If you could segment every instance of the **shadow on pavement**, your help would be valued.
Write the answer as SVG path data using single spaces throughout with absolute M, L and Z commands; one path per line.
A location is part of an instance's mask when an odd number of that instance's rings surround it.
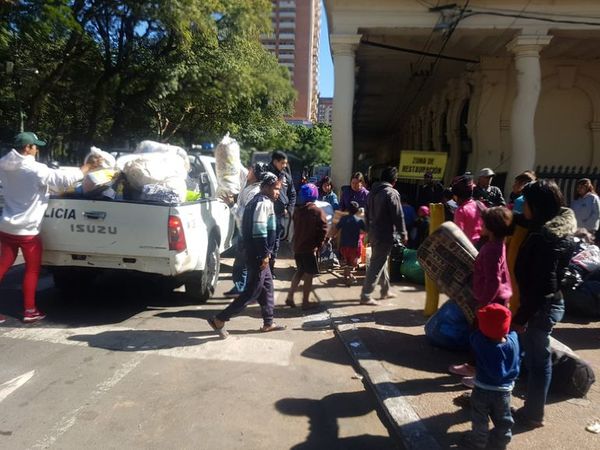
M 80 327 L 120 323 L 143 311 L 150 309 L 158 309 L 196 304 L 183 293 L 167 291 L 161 279 L 128 273 L 113 272 L 102 275 L 87 287 L 70 293 L 58 291 L 54 286 L 51 275 L 43 273 L 40 279 L 36 296 L 38 308 L 48 316 L 43 322 L 45 327 Z M 23 266 L 15 266 L 10 270 L 0 286 L 0 314 L 6 315 L 8 319 L 4 326 L 24 326 L 20 321 L 23 311 L 23 303 L 21 285 L 23 274 Z
M 222 340 L 212 332 L 186 332 L 154 330 L 124 330 L 122 331 L 107 331 L 92 335 L 78 335 L 70 336 L 68 339 L 72 341 L 87 342 L 90 347 L 100 348 L 115 351 L 133 352 L 176 348 L 200 345 L 211 341 Z
M 305 442 L 296 445 L 291 448 L 297 450 L 322 449 L 375 449 L 382 450 L 399 448 L 391 437 L 371 435 L 365 435 L 346 437 L 339 437 L 339 431 L 338 418 L 361 417 L 375 410 L 374 399 L 367 391 L 336 393 L 324 397 L 319 400 L 304 398 L 287 398 L 279 400 L 275 404 L 276 409 L 281 413 L 292 416 L 307 416 L 310 424 L 310 430 Z
M 587 349 L 594 350 L 600 348 L 600 327 L 594 328 L 554 328 L 552 332 L 552 336 L 575 351 Z

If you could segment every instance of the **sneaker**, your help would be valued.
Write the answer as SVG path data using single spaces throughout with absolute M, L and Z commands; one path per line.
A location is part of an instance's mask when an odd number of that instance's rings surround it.
M 383 300 L 388 299 L 392 299 L 397 297 L 397 295 L 395 293 L 389 292 L 385 294 L 382 293 L 381 295 L 381 299 Z
M 449 366 L 448 371 L 453 374 L 465 377 L 472 377 L 475 375 L 476 371 L 474 367 L 467 363 L 463 363 L 465 364 L 451 365 Z
M 461 384 L 466 387 L 470 389 L 473 389 L 474 387 L 474 377 L 470 376 L 466 376 L 461 379 Z
M 34 310 L 25 310 L 23 321 L 25 323 L 32 323 L 37 322 L 42 320 L 47 316 L 36 309 L 32 309 Z

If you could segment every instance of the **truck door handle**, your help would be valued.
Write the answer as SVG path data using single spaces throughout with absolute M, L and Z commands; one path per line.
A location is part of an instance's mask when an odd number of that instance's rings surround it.
M 84 212 L 83 215 L 85 218 L 95 220 L 104 220 L 106 217 L 106 212 L 94 211 L 90 211 L 88 212 Z

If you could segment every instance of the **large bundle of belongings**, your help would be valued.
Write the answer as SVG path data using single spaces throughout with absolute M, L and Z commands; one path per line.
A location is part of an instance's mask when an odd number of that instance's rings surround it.
M 572 257 L 570 263 L 565 272 L 561 284 L 565 301 L 566 311 L 571 314 L 589 318 L 596 318 L 600 317 L 600 247 L 580 240 Z
M 107 199 L 166 204 L 175 204 L 197 200 L 203 196 L 202 182 L 194 169 L 187 152 L 182 147 L 148 140 L 140 142 L 133 153 L 123 155 L 117 159 L 110 154 L 93 146 L 84 161 L 97 168 L 87 174 L 83 181 L 72 190 L 68 191 L 65 195 L 94 199 Z M 231 204 L 243 186 L 246 174 L 240 160 L 240 148 L 237 142 L 227 134 L 218 145 L 215 152 L 217 185 L 216 197 L 220 198 Z

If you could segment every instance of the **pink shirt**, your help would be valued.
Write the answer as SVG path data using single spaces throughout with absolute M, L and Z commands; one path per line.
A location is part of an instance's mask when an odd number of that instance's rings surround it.
M 465 234 L 470 240 L 474 244 L 479 241 L 482 227 L 482 220 L 478 205 L 475 200 L 470 199 L 458 206 L 454 216 L 454 222 Z
M 506 249 L 503 241 L 489 241 L 484 244 L 475 260 L 473 278 L 473 294 L 478 306 L 481 307 L 493 302 L 500 303 L 506 306 L 512 295 L 512 287 L 506 259 Z

